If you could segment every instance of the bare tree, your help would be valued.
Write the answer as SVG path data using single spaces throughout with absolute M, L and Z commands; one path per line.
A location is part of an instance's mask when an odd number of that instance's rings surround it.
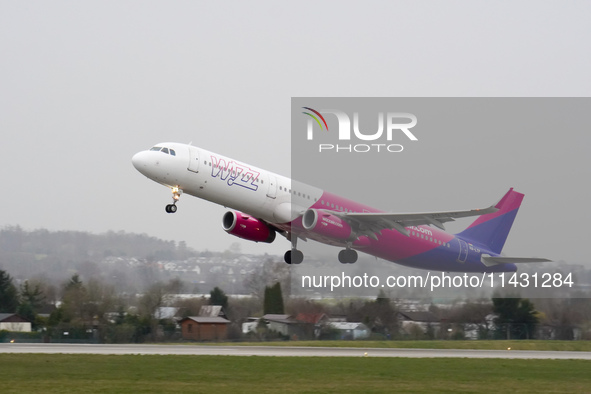
M 247 290 L 256 297 L 262 300 L 264 299 L 265 287 L 271 286 L 278 282 L 280 283 L 282 291 L 286 298 L 291 294 L 291 272 L 289 266 L 283 262 L 274 262 L 269 259 L 262 264 L 256 267 L 254 271 L 244 280 L 244 285 Z

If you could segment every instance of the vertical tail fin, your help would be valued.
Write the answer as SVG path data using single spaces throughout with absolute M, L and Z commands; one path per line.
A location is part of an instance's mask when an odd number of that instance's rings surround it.
M 493 213 L 480 216 L 465 230 L 456 235 L 462 238 L 485 246 L 492 252 L 500 254 L 521 204 L 524 194 L 516 192 L 511 188 L 495 206 L 499 210 Z

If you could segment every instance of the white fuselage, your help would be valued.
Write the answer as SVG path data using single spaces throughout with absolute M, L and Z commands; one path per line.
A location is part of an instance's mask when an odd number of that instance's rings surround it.
M 285 177 L 194 146 L 176 143 L 163 143 L 156 146 L 168 148 L 169 153 L 152 150 L 140 152 L 133 157 L 133 164 L 142 174 L 155 181 L 171 188 L 178 188 L 184 193 L 244 212 L 263 220 L 278 225 L 287 224 L 311 206 L 322 196 L 322 190 L 297 182 Z M 170 155 L 173 150 L 175 155 Z

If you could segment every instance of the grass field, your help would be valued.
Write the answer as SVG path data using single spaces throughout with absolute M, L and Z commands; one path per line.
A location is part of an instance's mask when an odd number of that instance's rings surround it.
M 525 393 L 556 392 L 582 393 L 591 391 L 591 362 L 582 360 L 525 360 L 477 359 L 347 358 L 199 356 L 80 355 L 0 354 L 0 393 L 100 393 L 207 392 L 260 393 L 273 392 L 357 392 L 362 393 L 395 392 L 511 392 Z
M 410 348 L 433 349 L 465 349 L 488 350 L 505 350 L 510 347 L 513 350 L 566 351 L 591 351 L 591 341 L 571 341 L 541 340 L 516 340 L 512 341 L 500 340 L 447 341 L 437 340 L 430 341 L 424 340 L 418 341 L 292 341 L 270 342 L 235 342 L 221 343 L 217 342 L 205 343 L 193 343 L 197 345 L 209 345 L 218 346 L 223 345 L 242 346 L 295 346 L 318 347 L 343 347 L 366 348 Z

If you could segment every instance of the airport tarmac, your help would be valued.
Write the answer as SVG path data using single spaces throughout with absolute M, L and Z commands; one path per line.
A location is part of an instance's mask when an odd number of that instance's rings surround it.
M 562 351 L 488 350 L 424 349 L 376 348 L 347 348 L 323 347 L 225 346 L 195 345 L 168 345 L 134 344 L 113 345 L 97 344 L 50 344 L 28 343 L 5 343 L 0 345 L 0 353 L 79 354 L 146 355 L 212 355 L 235 356 L 321 357 L 395 357 L 418 358 L 490 358 L 513 359 L 591 359 L 591 352 Z

